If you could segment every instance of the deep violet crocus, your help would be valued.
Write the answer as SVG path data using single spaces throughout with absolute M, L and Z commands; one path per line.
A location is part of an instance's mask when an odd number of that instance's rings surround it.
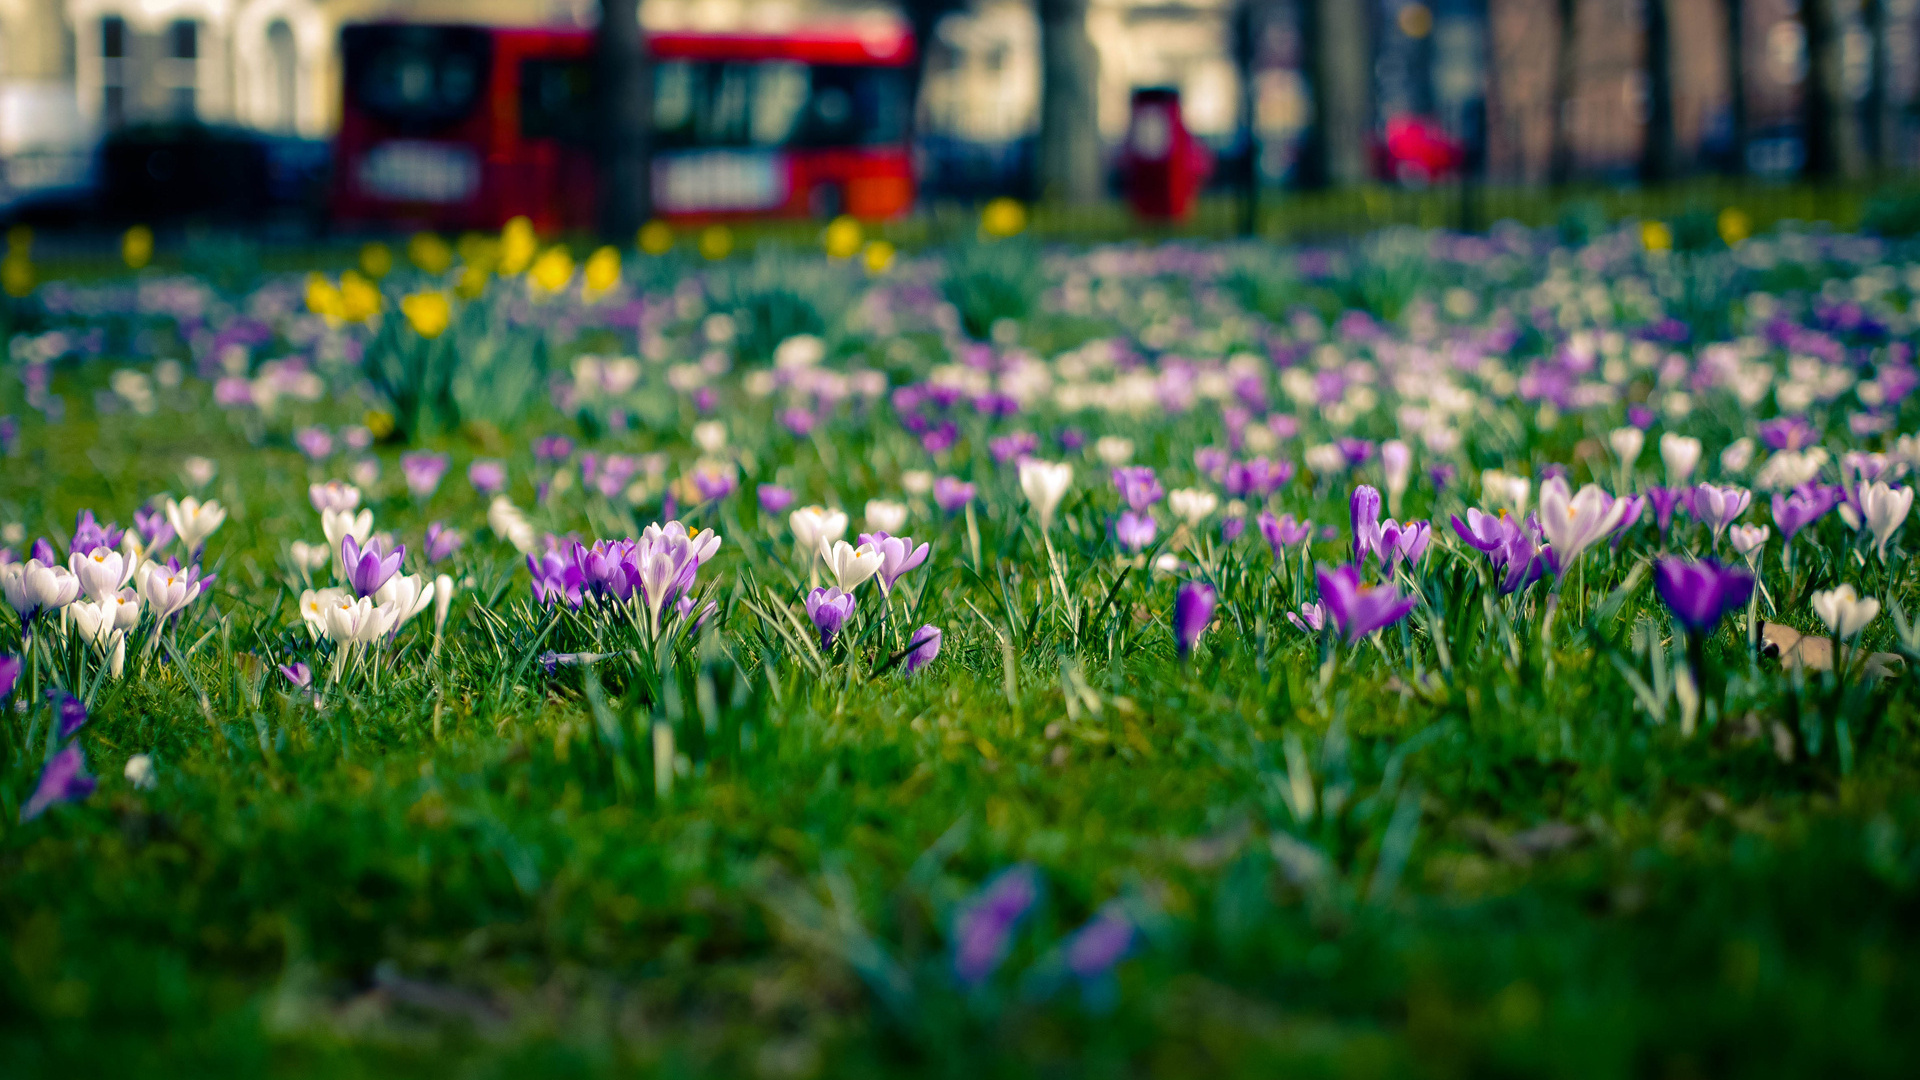
M 1298 521 L 1290 514 L 1276 516 L 1265 510 L 1257 518 L 1258 526 L 1276 561 L 1282 560 L 1286 549 L 1310 539 L 1312 534 L 1312 521 Z
M 923 626 L 912 635 L 904 663 L 904 671 L 910 675 L 939 656 L 944 634 L 940 628 L 931 624 Z
M 1797 532 L 1819 520 L 1839 502 L 1840 496 L 1835 489 L 1816 484 L 1808 484 L 1796 489 L 1791 493 L 1774 493 L 1771 502 L 1771 512 L 1774 523 L 1779 527 L 1784 541 L 1790 543 Z
M 70 743 L 51 758 L 41 771 L 35 790 L 19 811 L 22 823 L 35 819 L 55 804 L 82 801 L 96 789 L 97 780 L 86 772 L 84 755 L 78 743 Z
M 1684 488 L 1667 488 L 1655 486 L 1649 489 L 1647 493 L 1654 507 L 1656 524 L 1662 536 L 1670 529 L 1675 509 L 1686 506 L 1690 489 Z
M 1002 871 L 987 882 L 963 908 L 956 919 L 953 934 L 954 951 L 953 962 L 955 977 L 964 984 L 976 985 L 989 978 L 1005 959 L 1019 923 L 1038 901 L 1042 888 L 1038 871 L 1029 864 L 1019 864 Z
M 347 583 L 357 597 L 369 597 L 379 590 L 399 570 L 405 555 L 405 545 L 399 545 L 390 553 L 383 553 L 378 542 L 370 542 L 363 549 L 350 533 L 342 538 L 341 553 Z
M 1173 627 L 1178 655 L 1184 659 L 1189 656 L 1204 631 L 1211 622 L 1216 604 L 1216 594 L 1211 586 L 1198 582 L 1189 582 L 1181 587 L 1177 594 L 1173 615 Z
M 1752 574 L 1740 569 L 1723 566 L 1711 559 L 1696 562 L 1675 558 L 1665 558 L 1656 565 L 1656 591 L 1673 615 L 1690 633 L 1703 634 L 1711 631 L 1729 613 L 1747 605 L 1756 581 Z
M 1328 615 L 1349 643 L 1398 621 L 1412 610 L 1416 600 L 1401 595 L 1392 584 L 1366 585 L 1362 583 L 1360 569 L 1356 564 L 1334 568 L 1320 567 L 1317 577 L 1323 605 Z
M 21 658 L 16 656 L 0 656 L 0 701 L 7 699 L 17 684 L 23 666 Z
M 86 724 L 88 717 L 84 704 L 76 697 L 62 690 L 49 690 L 48 697 L 55 713 L 58 739 L 63 740 L 69 738 Z
M 1380 493 L 1370 485 L 1361 485 L 1355 489 L 1350 498 L 1350 513 L 1353 541 L 1353 557 L 1355 562 L 1362 560 L 1367 554 L 1375 550 L 1379 537 L 1382 502 Z
M 820 636 L 822 649 L 829 649 L 857 604 L 853 594 L 834 587 L 814 588 L 806 600 L 806 610 Z

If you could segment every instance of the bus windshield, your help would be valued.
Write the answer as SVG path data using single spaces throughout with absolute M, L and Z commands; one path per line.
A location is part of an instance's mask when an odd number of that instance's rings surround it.
M 485 92 L 492 59 L 492 44 L 488 30 L 470 27 L 398 26 L 347 27 L 343 34 L 345 89 L 350 104 L 379 120 L 406 130 L 423 131 L 451 125 L 471 115 Z
M 656 137 L 662 149 L 718 147 L 814 147 L 873 146 L 899 143 L 905 139 L 907 123 L 904 73 L 892 68 L 814 65 L 790 61 L 753 62 L 670 60 L 656 63 L 654 114 Z

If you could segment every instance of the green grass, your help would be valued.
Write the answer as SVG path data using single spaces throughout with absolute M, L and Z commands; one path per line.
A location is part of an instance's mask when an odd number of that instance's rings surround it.
M 20 453 L 0 463 L 0 519 L 61 536 L 82 506 L 124 522 L 195 453 L 221 463 L 211 490 L 233 513 L 208 548 L 221 580 L 173 639 L 191 656 L 103 685 L 81 739 L 101 787 L 88 801 L 17 822 L 43 756 L 45 706 L 0 721 L 0 1060 L 8 1077 L 92 1075 L 467 1076 L 1696 1076 L 1913 1075 L 1920 982 L 1920 699 L 1909 676 L 1870 686 L 1785 675 L 1730 620 L 1707 645 L 1707 709 L 1690 737 L 1640 704 L 1618 665 L 1645 673 L 1669 627 L 1643 571 L 1652 540 L 1589 553 L 1545 642 L 1539 588 L 1518 605 L 1486 597 L 1479 555 L 1439 538 L 1425 576 L 1443 612 L 1332 653 L 1280 617 L 1307 594 L 1250 536 L 1221 561 L 1221 616 L 1190 661 L 1177 660 L 1167 622 L 1176 583 L 1139 570 L 1121 581 L 1105 533 L 1113 492 L 1088 460 L 1054 531 L 1068 596 L 1058 594 L 1011 475 L 987 461 L 983 426 L 969 426 L 954 467 L 982 482 L 977 569 L 964 519 L 915 518 L 935 554 L 908 593 L 947 636 L 939 660 L 914 676 L 872 670 L 888 651 L 879 631 L 821 672 L 749 607 L 793 601 L 797 577 L 750 497 L 756 477 L 858 509 L 919 452 L 897 427 L 843 411 L 811 442 L 780 436 L 765 402 L 725 398 L 735 442 L 758 463 L 743 494 L 703 520 L 722 532 L 716 627 L 659 674 L 615 661 L 591 684 L 573 667 L 547 674 L 535 657 L 565 634 L 625 641 L 605 625 L 546 630 L 515 553 L 483 530 L 485 506 L 460 477 L 492 441 L 445 437 L 456 470 L 425 508 L 400 491 L 394 446 L 368 504 L 411 545 L 434 518 L 471 533 L 444 650 L 416 623 L 377 682 L 353 675 L 319 707 L 288 694 L 270 664 L 309 649 L 283 581 L 285 544 L 319 537 L 304 485 L 323 476 L 287 446 L 298 423 L 354 420 L 366 404 L 347 395 L 249 427 L 210 409 L 203 384 L 163 393 L 156 416 L 94 412 L 104 362 L 58 376 L 70 417 L 56 426 L 26 414 Z M 969 992 L 950 973 L 955 910 L 988 876 L 1018 860 L 1040 867 L 1047 891 L 998 976 Z M 1916 610 L 1920 576 L 1902 557 L 1880 565 L 1830 516 L 1802 541 L 1799 587 L 1768 563 L 1785 621 L 1813 630 L 1807 592 L 1844 578 Z M 1065 936 L 1114 899 L 1138 922 L 1141 940 L 1109 984 L 1043 978 Z M 1523 420 L 1469 431 L 1468 464 L 1570 460 L 1606 423 L 1597 414 L 1548 433 Z M 1174 423 L 1115 421 L 1171 479 L 1220 432 L 1201 415 Z M 538 519 L 591 535 L 620 512 L 574 488 Z M 532 506 L 530 436 L 567 423 L 541 406 L 509 443 L 516 501 Z M 603 445 L 689 456 L 681 411 Z M 1347 486 L 1289 487 L 1286 508 L 1344 524 Z M 1768 726 L 1779 720 L 1825 736 L 1822 753 L 1783 760 Z M 1739 431 L 1746 420 L 1730 397 L 1703 399 L 1699 424 Z M 1461 499 L 1420 484 L 1407 510 L 1443 521 Z M 119 775 L 132 752 L 156 756 L 158 787 L 136 792 Z M 1885 615 L 1867 633 L 1871 648 L 1901 648 Z M 1833 747 L 1841 719 L 1860 740 L 1845 759 Z M 18 651 L 16 624 L 0 618 L 0 651 Z M 684 761 L 654 760 L 660 728 Z M 513 581 L 482 613 L 488 581 Z M 1345 536 L 1313 551 L 1340 562 Z M 1069 332 L 1040 315 L 1032 333 Z

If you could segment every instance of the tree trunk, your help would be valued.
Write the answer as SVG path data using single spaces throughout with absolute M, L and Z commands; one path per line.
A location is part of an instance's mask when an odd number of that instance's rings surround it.
M 1551 103 L 1550 129 L 1551 137 L 1549 180 L 1553 185 L 1564 185 L 1573 178 L 1575 163 L 1571 126 L 1571 116 L 1577 83 L 1578 27 L 1579 0 L 1558 0 L 1558 37 Z
M 1307 73 L 1310 84 L 1312 115 L 1299 168 L 1300 187 L 1319 188 L 1335 183 L 1356 184 L 1368 179 L 1369 144 L 1372 131 L 1371 79 L 1373 69 L 1367 5 L 1355 0 L 1302 0 L 1302 36 L 1308 49 Z
M 1671 179 L 1675 171 L 1675 142 L 1673 108 L 1671 38 L 1669 15 L 1665 0 L 1643 0 L 1645 7 L 1645 55 L 1648 102 L 1648 110 L 1640 168 L 1641 180 L 1646 183 L 1662 183 Z
M 1839 47 L 1829 0 L 1803 0 L 1801 7 L 1808 67 L 1803 84 L 1802 123 L 1805 152 L 1804 174 L 1811 179 L 1826 180 L 1836 177 L 1841 171 L 1840 131 L 1841 111 L 1837 106 L 1844 96 L 1841 81 Z
M 1738 175 L 1746 173 L 1749 135 L 1746 89 L 1744 0 L 1724 0 L 1730 125 L 1727 172 Z
M 1241 157 L 1238 163 L 1238 176 L 1241 198 L 1238 232 L 1243 236 L 1253 236 L 1257 231 L 1260 187 L 1259 166 L 1259 141 L 1256 120 L 1256 96 L 1254 86 L 1259 36 L 1264 26 L 1263 13 L 1259 8 L 1260 0 L 1238 0 L 1233 25 L 1234 54 L 1240 81 L 1240 104 Z
M 649 154 L 652 120 L 652 70 L 638 16 L 638 0 L 601 0 L 601 17 L 596 40 L 597 80 L 601 113 L 599 154 L 601 161 L 600 222 L 602 235 L 612 243 L 627 244 L 651 214 L 651 184 Z
M 1043 62 L 1040 143 L 1038 151 L 1042 198 L 1076 204 L 1098 202 L 1105 194 L 1105 181 L 1097 118 L 1096 80 L 1098 60 L 1086 30 L 1087 0 L 1039 0 Z
M 1889 99 L 1890 59 L 1887 45 L 1889 0 L 1864 0 L 1863 13 L 1871 36 L 1870 75 L 1869 91 L 1861 109 L 1861 127 L 1867 161 L 1875 174 L 1883 174 L 1894 166 L 1897 152 L 1897 130 L 1891 122 L 1892 114 L 1888 107 Z

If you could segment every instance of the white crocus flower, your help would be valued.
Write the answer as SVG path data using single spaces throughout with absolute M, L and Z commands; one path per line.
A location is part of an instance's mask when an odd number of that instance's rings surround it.
M 124 777 L 136 790 L 152 790 L 157 782 L 153 759 L 149 754 L 133 754 L 126 762 L 123 772 Z
M 1197 526 L 1219 508 L 1219 498 L 1215 493 L 1202 489 L 1181 488 L 1168 493 L 1168 506 L 1174 515 L 1193 526 Z
M 869 532 L 883 532 L 893 536 L 900 533 L 907 521 L 908 509 L 904 504 L 888 500 L 874 499 L 867 502 L 865 508 L 865 522 Z
M 355 598 L 344 594 L 334 599 L 325 609 L 326 635 L 337 644 L 367 644 L 376 641 L 393 627 L 394 610 L 391 606 L 375 604 L 370 597 Z
M 1855 493 L 1859 505 L 1858 509 L 1849 503 L 1842 503 L 1838 509 L 1843 519 L 1852 529 L 1869 531 L 1875 539 L 1875 551 L 1884 560 L 1886 547 L 1894 532 L 1901 527 L 1912 508 L 1914 497 L 1913 488 L 1891 486 L 1881 481 L 1859 484 Z
M 932 489 L 934 481 L 933 473 L 926 470 L 906 470 L 901 473 L 900 480 L 902 489 L 911 495 L 922 496 L 928 494 Z
M 822 540 L 819 553 L 841 591 L 850 593 L 880 570 L 884 561 L 882 553 L 872 544 L 863 544 L 856 547 L 843 540 L 830 544 Z
M 57 565 L 47 566 L 35 558 L 23 563 L 12 563 L 0 568 L 0 583 L 11 606 L 24 617 L 37 612 L 55 610 L 73 603 L 80 594 L 80 582 L 67 567 Z
M 292 561 L 302 573 L 309 573 L 328 565 L 332 558 L 332 554 L 326 544 L 311 544 L 302 540 L 293 540 L 289 547 L 289 553 Z
M 396 574 L 372 595 L 376 604 L 392 608 L 392 629 L 398 629 L 433 603 L 436 587 L 435 583 L 425 581 L 422 575 L 406 575 Z
M 101 545 L 88 553 L 73 553 L 68 561 L 71 571 L 79 581 L 82 592 L 92 600 L 100 601 L 113 596 L 129 582 L 136 566 L 121 552 Z
M 848 517 L 843 510 L 825 508 L 818 505 L 811 505 L 794 510 L 789 517 L 789 524 L 800 547 L 809 551 L 817 550 L 823 543 L 832 543 L 844 538 L 848 525 Z
M 190 568 L 177 570 L 164 566 L 148 563 L 150 569 L 143 575 L 139 593 L 160 620 L 168 618 L 184 608 L 200 594 L 202 586 L 197 577 L 189 578 Z
M 1560 558 L 1563 569 L 1588 547 L 1607 536 L 1619 525 L 1629 508 L 1628 500 L 1616 499 L 1594 484 L 1584 485 L 1577 494 L 1571 492 L 1564 477 L 1554 476 L 1544 481 L 1540 487 L 1539 521 L 1542 532 Z
M 496 495 L 488 507 L 488 525 L 496 535 L 506 540 L 518 551 L 523 554 L 531 553 L 535 549 L 537 538 L 535 529 L 525 514 L 504 495 Z
M 316 510 L 324 514 L 328 511 L 353 511 L 359 507 L 363 495 L 357 486 L 337 480 L 331 480 L 324 483 L 314 483 L 309 486 L 310 502 Z
M 1811 598 L 1812 607 L 1835 635 L 1844 640 L 1855 638 L 1880 612 L 1880 602 L 1873 597 L 1860 598 L 1852 585 L 1843 584 L 1834 589 L 1814 592 Z
M 1073 467 L 1066 462 L 1055 463 L 1029 458 L 1019 464 L 1019 483 L 1037 518 L 1043 533 L 1049 530 L 1058 507 L 1073 482 Z
M 717 420 L 707 420 L 695 424 L 692 431 L 693 442 L 707 455 L 717 455 L 727 445 L 728 433 L 725 423 Z
M 317 639 L 327 634 L 326 610 L 348 594 L 343 588 L 327 588 L 303 591 L 299 601 L 299 613 L 311 636 Z
M 202 456 L 190 456 L 182 460 L 181 475 L 194 490 L 202 489 L 212 481 L 217 472 L 217 463 L 210 459 Z
M 71 603 L 66 609 L 81 639 L 101 649 L 105 649 L 114 631 L 114 612 L 104 604 L 84 600 Z
M 1720 454 L 1720 463 L 1723 474 L 1734 475 L 1744 473 L 1751 465 L 1755 456 L 1756 446 L 1752 438 L 1744 437 L 1727 446 Z
M 1097 439 L 1094 447 L 1096 456 L 1102 463 L 1110 468 L 1117 468 L 1125 465 L 1132 460 L 1135 450 L 1135 446 L 1132 440 L 1121 436 L 1108 435 Z
M 1662 435 L 1659 445 L 1661 456 L 1671 484 L 1684 484 L 1696 469 L 1703 452 L 1703 446 L 1699 439 L 1668 432 Z
M 1766 543 L 1770 536 L 1770 527 L 1763 525 L 1741 525 L 1735 524 L 1729 530 L 1729 538 L 1736 552 L 1743 556 L 1750 565 L 1756 565 Z
M 434 631 L 437 639 L 443 632 L 448 616 L 455 589 L 455 583 L 449 575 L 443 573 L 436 577 L 433 588 L 435 609 L 434 622 Z
M 1608 438 L 1611 447 L 1624 468 L 1633 469 L 1644 450 L 1645 432 L 1638 428 L 1629 426 L 1615 429 L 1610 432 Z
M 170 498 L 164 503 L 168 520 L 188 552 L 197 551 L 224 522 L 227 516 L 227 510 L 216 500 L 208 500 L 204 503 L 191 496 L 183 500 L 176 501 Z

